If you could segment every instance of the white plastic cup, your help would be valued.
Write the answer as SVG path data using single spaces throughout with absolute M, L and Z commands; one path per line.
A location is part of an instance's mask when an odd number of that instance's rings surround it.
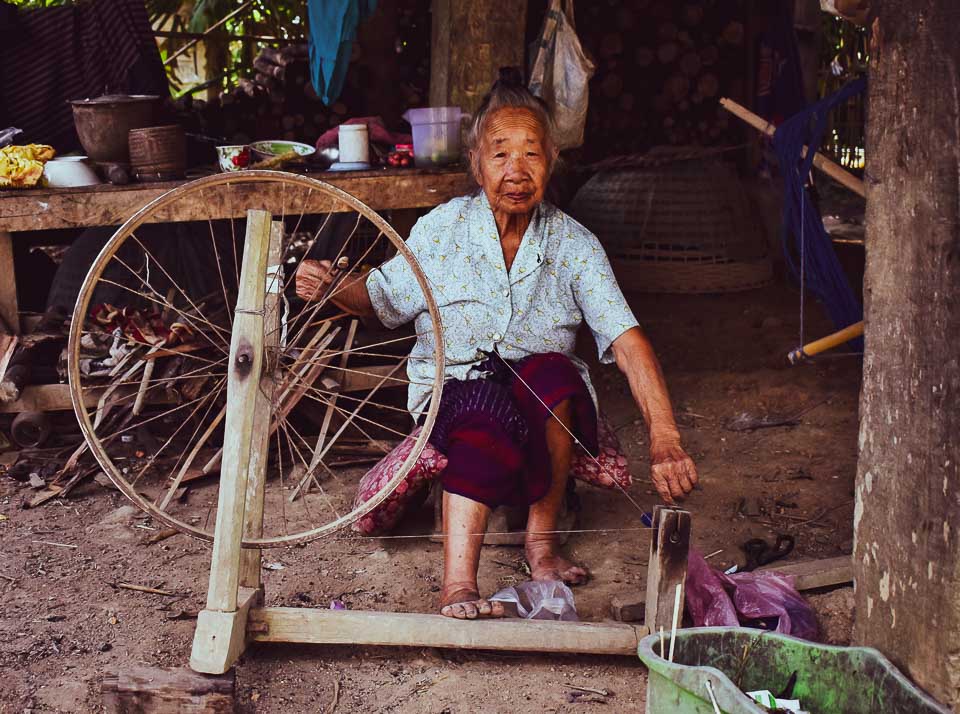
M 369 163 L 369 144 L 368 129 L 366 124 L 341 124 L 338 132 L 339 142 L 339 162 L 344 163 Z
M 413 137 L 415 162 L 418 167 L 432 167 L 452 164 L 460 162 L 460 144 L 462 119 L 469 118 L 459 107 L 429 107 L 410 109 L 402 116 L 411 124 Z

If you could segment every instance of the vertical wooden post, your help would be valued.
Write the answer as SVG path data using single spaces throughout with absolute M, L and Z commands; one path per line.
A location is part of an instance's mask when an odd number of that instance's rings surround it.
M 20 334 L 19 312 L 17 295 L 16 280 L 11 232 L 0 230 L 0 277 L 0 304 L 0 331 L 11 330 L 13 334 Z
M 206 608 L 199 614 L 190 663 L 193 670 L 213 674 L 224 673 L 242 652 L 246 642 L 246 616 L 259 592 L 247 589 L 239 593 L 241 550 L 254 424 L 263 362 L 265 276 L 271 229 L 271 214 L 265 211 L 251 210 L 248 214 L 242 267 L 230 349 L 227 391 L 227 410 L 217 514 Z
M 668 632 L 672 625 L 676 586 L 681 585 L 681 604 L 684 600 L 691 523 L 690 512 L 658 506 L 654 510 L 646 586 L 645 623 L 651 633 L 657 632 L 661 626 Z
M 921 686 L 951 708 L 960 706 L 960 409 L 960 359 L 956 348 L 960 327 L 960 107 L 956 101 L 960 91 L 960 46 L 954 33 L 960 22 L 960 4 L 955 0 L 877 1 L 874 5 L 866 145 L 867 225 L 864 290 L 866 326 L 860 411 L 859 456 L 854 517 L 855 642 L 877 647 Z
M 524 69 L 526 16 L 527 0 L 433 0 L 430 102 L 432 106 L 459 106 L 466 112 L 473 113 L 497 76 L 497 70 L 503 66 L 517 66 Z
M 284 278 L 282 268 L 283 234 L 284 228 L 282 221 L 273 221 L 271 226 L 265 285 L 266 293 L 264 303 L 264 339 L 263 348 L 265 360 L 260 379 L 260 388 L 257 393 L 252 435 L 245 504 L 243 536 L 257 538 L 262 535 L 264 496 L 270 437 L 270 423 L 275 386 L 279 380 L 275 358 L 275 349 L 279 343 L 282 306 L 282 291 Z M 241 552 L 240 586 L 255 589 L 261 587 L 261 553 L 260 549 L 246 548 Z

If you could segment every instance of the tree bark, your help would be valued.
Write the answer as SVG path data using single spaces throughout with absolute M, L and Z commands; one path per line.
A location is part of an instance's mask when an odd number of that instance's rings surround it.
M 456 105 L 470 114 L 475 111 L 497 76 L 498 69 L 503 66 L 516 66 L 525 71 L 524 55 L 525 51 L 526 0 L 433 0 L 430 100 L 432 106 Z
M 860 409 L 860 452 L 856 486 L 855 527 L 856 642 L 877 647 L 921 686 L 950 707 L 960 704 L 960 407 L 960 362 L 956 341 L 960 335 L 960 161 L 960 48 L 955 35 L 960 19 L 960 4 L 953 0 L 878 1 L 871 56 L 870 107 L 867 130 L 867 224 L 865 285 L 866 347 Z

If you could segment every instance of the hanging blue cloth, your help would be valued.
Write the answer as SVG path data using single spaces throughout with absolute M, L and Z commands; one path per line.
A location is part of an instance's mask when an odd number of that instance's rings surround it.
M 376 10 L 376 0 L 308 0 L 309 43 L 311 78 L 314 89 L 325 105 L 329 106 L 337 100 L 343 87 L 358 26 Z
M 835 106 L 864 91 L 867 80 L 860 79 L 849 83 L 834 94 L 824 98 L 791 117 L 778 127 L 773 138 L 774 148 L 777 154 L 784 184 L 783 231 L 784 253 L 786 262 L 794 276 L 801 280 L 824 305 L 834 324 L 838 330 L 862 320 L 862 309 L 842 269 L 822 220 L 805 187 L 815 154 L 819 150 L 826 128 L 829 111 Z M 862 338 L 851 342 L 858 349 L 862 348 Z M 803 259 L 803 277 L 798 262 L 796 255 Z M 804 145 L 810 147 L 806 157 L 801 156 Z

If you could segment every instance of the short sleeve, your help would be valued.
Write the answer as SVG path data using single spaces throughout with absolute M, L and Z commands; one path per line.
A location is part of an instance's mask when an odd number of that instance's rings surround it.
M 383 325 L 392 329 L 413 320 L 416 316 L 427 309 L 422 289 L 417 281 L 410 264 L 399 252 L 377 269 L 370 272 L 366 281 L 366 286 L 374 311 Z M 429 259 L 427 253 L 430 240 L 429 217 L 423 217 L 416 223 L 406 244 L 426 271 L 425 261 Z
M 586 229 L 579 227 L 582 233 L 571 242 L 576 246 L 567 252 L 571 257 L 566 261 L 570 266 L 573 295 L 595 340 L 601 362 L 608 363 L 613 361 L 611 345 L 623 333 L 639 324 L 628 304 L 617 282 L 606 254 L 598 239 Z

